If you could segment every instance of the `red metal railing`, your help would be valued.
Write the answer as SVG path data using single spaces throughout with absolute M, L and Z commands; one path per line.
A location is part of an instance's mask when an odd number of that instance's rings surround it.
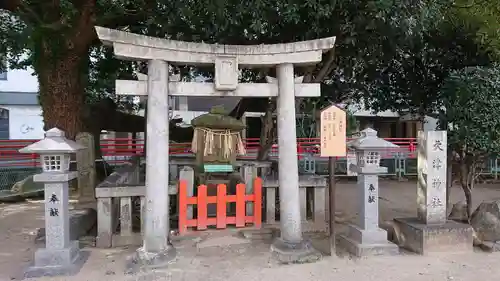
M 39 140 L 0 140 L 0 167 L 7 167 L 20 166 L 25 167 L 30 166 L 35 167 L 39 166 L 39 157 L 35 154 L 20 154 L 18 150 Z M 123 162 L 127 158 L 134 155 L 143 153 L 144 144 L 144 140 L 140 139 L 124 138 L 118 138 L 116 139 L 105 139 L 101 140 L 101 148 L 102 154 L 108 162 L 113 163 Z M 398 148 L 386 150 L 382 157 L 392 155 L 396 152 L 406 153 L 406 157 L 415 157 L 416 138 L 388 138 L 387 140 L 399 146 Z M 320 138 L 299 138 L 297 150 L 299 157 L 305 153 L 314 154 L 319 154 L 320 142 Z M 170 148 L 170 154 L 191 154 L 191 143 L 171 143 Z M 247 154 L 256 154 L 260 146 L 259 138 L 248 138 L 243 141 L 247 150 Z M 271 155 L 277 155 L 278 151 L 278 145 L 274 144 L 270 151 Z M 251 158 L 256 156 L 249 155 L 244 156 Z

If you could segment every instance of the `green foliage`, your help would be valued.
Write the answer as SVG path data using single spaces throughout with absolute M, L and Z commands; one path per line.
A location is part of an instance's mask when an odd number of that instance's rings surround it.
M 458 26 L 467 26 L 474 25 L 479 27 L 473 37 L 478 43 L 488 49 L 495 58 L 500 58 L 500 31 L 499 27 L 500 19 L 500 7 L 496 1 L 472 0 L 457 0 L 452 7 L 452 9 L 448 9 L 447 17 Z
M 479 28 L 478 26 L 457 26 L 446 20 L 433 27 L 424 31 L 420 34 L 407 38 L 406 42 L 400 44 L 397 48 L 396 53 L 390 60 L 381 63 L 386 67 L 378 76 L 369 87 L 370 91 L 367 98 L 369 101 L 368 105 L 374 109 L 380 111 L 390 110 L 399 112 L 417 113 L 423 115 L 437 116 L 439 109 L 443 106 L 442 102 L 444 98 L 440 89 L 444 80 L 448 77 L 451 72 L 471 66 L 485 66 L 491 63 L 490 51 L 484 46 L 478 44 L 474 37 Z
M 467 156 L 471 156 L 475 160 L 487 155 L 498 154 L 500 151 L 500 109 L 500 75 L 500 67 L 496 65 L 491 67 L 472 67 L 453 72 L 445 81 L 441 90 L 442 95 L 446 97 L 444 103 L 446 110 L 442 112 L 446 117 L 446 121 L 448 125 L 448 143 L 450 147 L 462 157 Z
M 0 54 L 8 54 L 10 59 L 9 67 L 24 67 L 38 62 L 42 40 L 50 43 L 54 61 L 71 51 L 65 47 L 68 39 L 82 31 L 78 28 L 84 15 L 83 10 L 95 1 L 93 24 L 101 25 L 164 38 L 212 43 L 239 44 L 259 44 L 288 42 L 313 39 L 330 36 L 337 36 L 336 58 L 329 75 L 322 86 L 325 102 L 340 101 L 355 93 L 367 91 L 366 84 L 384 66 L 375 62 L 391 56 L 396 46 L 411 34 L 419 33 L 427 24 L 435 22 L 436 5 L 444 1 L 427 0 L 413 1 L 364 0 L 360 1 L 343 0 L 329 1 L 273 1 L 269 0 L 251 1 L 232 0 L 222 1 L 191 0 L 187 1 L 126 0 L 70 1 L 15 0 L 7 2 L 20 2 L 19 7 L 3 13 L 0 23 Z M 136 67 L 132 63 L 118 61 L 95 40 L 86 50 L 91 58 L 88 67 L 82 73 L 89 76 L 87 91 L 91 96 L 89 101 L 112 94 L 113 80 L 118 77 L 127 78 Z M 27 54 L 27 60 L 20 60 L 20 54 Z M 299 74 L 305 71 L 298 69 Z

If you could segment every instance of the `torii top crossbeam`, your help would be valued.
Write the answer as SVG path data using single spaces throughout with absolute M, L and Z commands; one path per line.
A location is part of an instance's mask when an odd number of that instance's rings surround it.
M 282 63 L 291 63 L 296 65 L 313 64 L 320 62 L 322 58 L 322 52 L 327 51 L 333 48 L 335 43 L 335 37 L 331 37 L 313 40 L 289 43 L 277 44 L 255 45 L 233 45 L 211 44 L 179 41 L 152 37 L 101 27 L 96 27 L 96 31 L 100 40 L 105 44 L 112 45 L 116 56 L 122 59 L 135 60 L 139 60 L 160 59 L 171 63 L 188 64 L 214 64 L 217 56 L 237 56 L 239 65 L 247 67 L 269 65 L 276 65 Z

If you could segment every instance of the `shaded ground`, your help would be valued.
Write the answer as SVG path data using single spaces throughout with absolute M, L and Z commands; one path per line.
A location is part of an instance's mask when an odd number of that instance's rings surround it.
M 326 257 L 320 263 L 286 266 L 277 266 L 270 257 L 267 244 L 258 243 L 221 248 L 196 248 L 191 240 L 177 243 L 178 258 L 166 271 L 157 273 L 156 277 L 151 276 L 146 279 L 141 279 L 137 276 L 124 276 L 123 271 L 126 258 L 136 247 L 103 250 L 99 249 L 90 249 L 91 255 L 80 274 L 73 277 L 43 278 L 37 280 L 72 280 L 77 281 L 90 280 L 185 280 L 189 281 L 200 280 L 237 280 L 241 281 L 260 280 L 361 280 L 396 280 L 400 281 L 426 280 L 498 280 L 500 253 L 487 254 L 483 253 L 445 255 L 428 257 L 410 255 L 390 257 L 377 257 L 355 260 L 348 258 Z M 36 229 L 44 225 L 43 219 L 42 202 L 36 201 L 19 204 L 0 204 L 0 281 L 19 279 L 24 268 L 33 257 L 33 253 L 36 247 L 33 241 Z M 390 220 L 395 217 L 407 217 L 416 215 L 416 184 L 412 182 L 383 181 L 380 185 L 380 210 L 381 220 Z M 356 188 L 355 183 L 339 183 L 338 189 L 337 209 L 353 220 L 357 209 Z M 485 200 L 500 199 L 500 185 L 477 186 L 475 192 L 475 206 Z M 457 187 L 452 190 L 452 202 L 463 200 L 462 190 Z

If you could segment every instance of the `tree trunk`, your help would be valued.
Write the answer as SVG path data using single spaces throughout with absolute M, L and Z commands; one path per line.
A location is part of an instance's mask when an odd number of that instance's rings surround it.
M 262 126 L 260 138 L 260 145 L 257 157 L 257 160 L 260 161 L 268 160 L 270 151 L 273 145 L 276 138 L 276 131 L 277 129 L 274 123 L 274 115 L 276 104 L 274 100 L 270 100 L 266 109 L 265 115 L 262 118 Z
M 69 54 L 56 60 L 50 62 L 47 60 L 41 61 L 37 69 L 40 91 L 40 103 L 43 109 L 44 128 L 45 130 L 56 127 L 65 131 L 68 138 L 74 139 L 77 133 L 85 130 L 83 119 L 83 115 L 85 108 L 84 76 L 82 74 L 82 63 L 87 61 L 79 55 L 69 53 Z
M 450 149 L 448 149 L 447 156 L 447 166 L 446 187 L 446 208 L 447 214 L 449 214 L 451 210 L 450 211 L 452 203 L 450 201 L 451 190 L 453 185 L 453 151 Z
M 466 201 L 467 209 L 467 213 L 468 221 L 470 222 L 471 217 L 472 213 L 472 186 L 470 183 L 469 178 L 469 169 L 468 165 L 466 161 L 462 160 L 460 164 L 460 180 L 462 188 L 463 189 Z

